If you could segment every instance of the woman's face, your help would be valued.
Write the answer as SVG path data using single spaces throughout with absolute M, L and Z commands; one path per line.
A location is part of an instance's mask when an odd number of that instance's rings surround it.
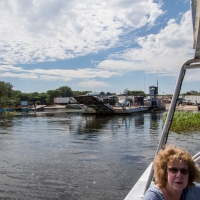
M 180 162 L 179 164 L 172 164 L 168 165 L 167 174 L 167 185 L 169 188 L 169 189 L 177 191 L 181 191 L 186 187 L 188 183 L 189 173 L 188 164 L 184 162 Z

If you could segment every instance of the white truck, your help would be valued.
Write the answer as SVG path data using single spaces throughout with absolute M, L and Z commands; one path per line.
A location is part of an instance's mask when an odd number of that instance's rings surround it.
M 195 104 L 197 103 L 198 105 L 200 102 L 200 96 L 192 95 L 185 95 L 185 99 L 188 101 L 190 101 Z
M 54 104 L 66 104 L 73 103 L 77 103 L 77 101 L 72 97 L 58 97 L 54 98 Z
M 70 97 L 58 97 L 54 98 L 54 104 L 68 104 L 70 99 Z

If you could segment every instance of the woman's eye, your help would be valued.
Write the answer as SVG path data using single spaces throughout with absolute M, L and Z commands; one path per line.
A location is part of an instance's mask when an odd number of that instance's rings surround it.
M 171 169 L 170 172 L 172 173 L 176 173 L 178 171 L 175 169 Z
M 189 173 L 188 169 L 181 169 L 181 173 L 184 175 L 187 175 Z

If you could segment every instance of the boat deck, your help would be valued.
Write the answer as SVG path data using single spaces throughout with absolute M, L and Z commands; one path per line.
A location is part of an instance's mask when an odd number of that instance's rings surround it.
M 97 114 L 102 115 L 106 114 L 107 115 L 124 114 L 128 114 L 128 115 L 136 113 L 147 112 L 151 111 L 157 109 L 155 110 L 165 109 L 165 106 L 154 108 L 151 107 L 147 105 L 141 106 L 128 106 L 126 107 L 120 106 L 121 105 L 117 102 L 116 103 L 120 105 L 116 107 L 117 106 L 112 106 L 108 104 L 103 102 L 104 101 L 100 99 L 93 96 L 77 96 L 79 97 L 74 97 L 79 105 L 82 105 L 82 108 L 86 110 L 82 113 L 85 114 Z

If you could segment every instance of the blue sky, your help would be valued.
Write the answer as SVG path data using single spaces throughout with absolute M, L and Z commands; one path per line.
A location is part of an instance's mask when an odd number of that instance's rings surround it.
M 173 93 L 178 73 L 184 61 L 194 57 L 192 24 L 189 0 L 111 0 L 107 1 L 101 0 L 27 0 L 0 0 L 1 19 L 0 24 L 0 80 L 11 83 L 14 87 L 13 89 L 28 93 L 31 92 L 43 92 L 56 89 L 62 86 L 69 86 L 73 90 L 85 91 L 86 90 L 100 92 L 114 92 L 118 94 L 123 93 L 124 89 L 135 90 L 141 90 L 148 93 L 150 85 L 156 85 L 158 79 L 159 94 L 166 94 Z M 199 75 L 199 71 L 192 70 L 186 73 L 182 89 L 182 92 L 193 90 L 200 92 Z

